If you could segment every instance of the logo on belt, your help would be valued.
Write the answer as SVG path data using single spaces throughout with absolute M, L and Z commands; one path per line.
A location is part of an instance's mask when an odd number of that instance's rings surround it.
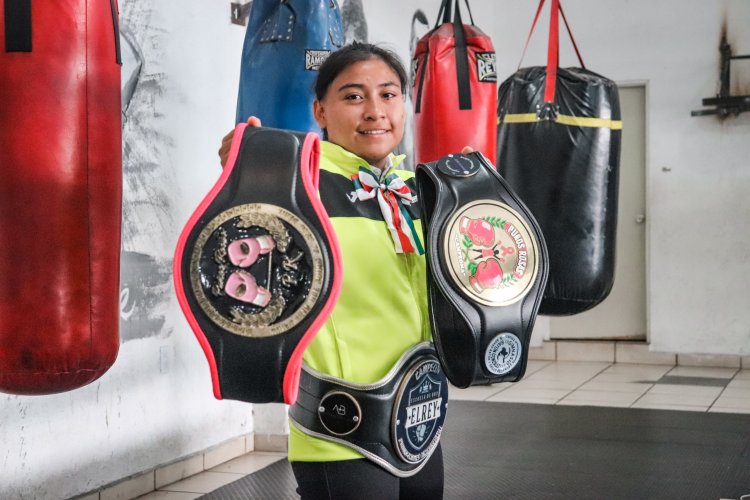
M 439 441 L 442 432 L 448 401 L 448 389 L 447 382 L 438 361 L 433 358 L 418 363 L 407 373 L 399 388 L 395 402 L 392 430 L 393 440 L 397 453 L 402 460 L 409 463 L 418 463 L 428 457 Z
M 444 238 L 444 252 L 452 279 L 467 295 L 480 303 L 491 306 L 503 306 L 511 304 L 523 298 L 533 286 L 538 269 L 537 255 L 538 245 L 524 219 L 510 206 L 494 200 L 479 200 L 463 207 L 448 221 Z
M 199 233 L 191 257 L 190 279 L 192 288 L 201 309 L 216 325 L 234 334 L 250 337 L 264 337 L 284 333 L 298 324 L 308 313 L 320 295 L 323 275 L 323 258 L 321 249 L 309 227 L 293 213 L 278 206 L 266 204 L 246 204 L 230 208 L 218 215 Z

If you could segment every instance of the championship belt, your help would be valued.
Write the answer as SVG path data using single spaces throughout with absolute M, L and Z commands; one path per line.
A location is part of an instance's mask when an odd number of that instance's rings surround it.
M 254 128 L 241 124 L 236 127 L 227 165 L 218 181 L 190 218 L 178 241 L 173 270 L 179 302 L 209 362 L 215 397 L 256 403 L 275 402 L 294 403 L 297 395 L 302 353 L 329 315 L 338 297 L 341 285 L 340 253 L 333 229 L 318 196 L 319 139 L 317 135 L 265 128 Z
M 308 435 L 345 445 L 361 453 L 367 458 L 397 477 L 409 477 L 419 472 L 437 447 L 442 433 L 448 402 L 448 384 L 431 342 L 422 342 L 409 349 L 381 380 L 368 384 L 356 384 L 322 374 L 303 364 L 298 401 L 289 410 L 289 416 L 299 430 Z
M 527 362 L 530 337 L 547 279 L 548 255 L 541 230 L 529 211 L 482 154 L 476 153 L 448 155 L 435 162 L 418 165 L 416 172 L 419 199 L 422 207 L 426 246 L 429 306 L 433 337 L 440 360 L 451 383 L 460 388 L 488 383 L 517 381 L 524 375 Z

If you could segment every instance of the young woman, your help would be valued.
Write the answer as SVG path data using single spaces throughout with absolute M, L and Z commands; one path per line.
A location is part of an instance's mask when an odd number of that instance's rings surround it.
M 325 133 L 321 146 L 320 175 L 320 195 L 337 235 L 343 258 L 343 283 L 340 298 L 329 319 L 306 350 L 303 360 L 316 371 L 354 384 L 368 384 L 383 378 L 406 351 L 421 342 L 431 340 L 426 291 L 425 260 L 421 246 L 422 228 L 415 206 L 414 173 L 397 169 L 403 158 L 392 154 L 404 135 L 405 117 L 406 72 L 395 54 L 376 45 L 355 43 L 333 52 L 320 68 L 315 87 L 314 116 Z M 421 471 L 410 477 L 400 479 L 345 445 L 311 436 L 290 422 L 289 456 L 302 499 L 442 499 L 444 476 L 442 454 L 439 444 Z M 404 207 L 412 219 L 412 235 L 390 222 L 384 198 L 390 198 Z M 363 177 L 375 178 L 384 197 L 361 197 Z M 225 163 L 232 137 L 232 132 L 224 138 L 219 154 Z M 403 181 L 410 191 L 396 196 L 395 189 L 400 183 L 392 174 Z M 260 126 L 260 121 L 254 117 L 247 121 L 252 126 Z

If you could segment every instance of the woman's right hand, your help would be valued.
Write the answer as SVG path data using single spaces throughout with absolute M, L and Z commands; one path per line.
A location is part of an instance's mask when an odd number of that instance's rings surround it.
M 221 143 L 220 149 L 218 150 L 218 154 L 220 158 L 220 163 L 223 169 L 225 167 L 227 162 L 233 139 L 235 129 L 233 129 L 223 137 Z M 247 125 L 253 127 L 261 127 L 261 120 L 255 116 L 251 116 L 247 121 Z

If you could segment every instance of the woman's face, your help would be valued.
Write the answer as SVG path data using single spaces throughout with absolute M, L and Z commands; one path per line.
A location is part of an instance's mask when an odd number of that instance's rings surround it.
M 375 166 L 383 167 L 388 156 L 399 144 L 403 135 L 406 117 L 404 97 L 398 75 L 381 58 L 373 58 L 352 64 L 339 74 L 330 85 L 323 99 L 314 103 L 314 114 L 319 126 L 327 130 L 328 140 L 359 156 Z

